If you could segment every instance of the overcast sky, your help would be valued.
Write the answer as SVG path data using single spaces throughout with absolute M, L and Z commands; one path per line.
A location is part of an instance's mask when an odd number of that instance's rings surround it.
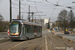
M 46 0 L 49 2 L 47 2 L 44 0 L 21 0 L 21 9 L 22 7 L 21 12 L 28 12 L 28 8 L 29 4 L 31 8 L 30 7 L 31 10 L 29 11 L 34 12 L 43 12 L 41 13 L 36 13 L 33 15 L 47 15 L 45 16 L 41 16 L 41 18 L 44 18 L 42 19 L 47 18 L 49 18 L 50 16 L 51 20 L 51 21 L 55 21 L 58 16 L 59 12 L 64 9 L 67 9 L 65 10 L 70 11 L 70 9 L 66 8 L 65 7 L 68 6 L 73 6 L 71 7 L 75 8 L 75 3 L 71 3 L 74 2 L 75 2 L 75 0 Z M 4 20 L 8 20 L 8 22 L 10 18 L 10 14 L 9 11 L 10 13 L 9 9 L 10 11 L 9 6 L 9 0 L 0 0 L 0 15 L 1 13 L 4 18 Z M 12 9 L 13 7 L 12 18 L 15 19 L 16 19 L 18 14 L 18 0 L 12 0 Z M 23 19 L 27 19 L 28 15 L 27 13 L 22 13 Z M 62 5 L 62 7 L 58 6 L 60 7 L 55 7 L 57 6 L 53 5 L 59 3 L 57 4 Z M 34 16 L 35 19 L 35 17 L 40 19 L 40 17 L 39 16 Z M 74 14 L 75 13 L 75 9 L 73 9 Z M 36 1 L 36 2 L 35 3 L 35 1 Z M 64 6 L 64 7 L 63 7 L 63 6 Z

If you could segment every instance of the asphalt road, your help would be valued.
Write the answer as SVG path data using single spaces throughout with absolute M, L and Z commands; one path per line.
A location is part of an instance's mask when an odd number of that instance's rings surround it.
M 42 37 L 37 38 L 24 41 L 11 41 L 0 43 L 0 50 L 72 50 L 70 49 L 75 50 L 75 42 L 71 43 L 68 43 L 70 42 L 66 39 L 62 39 L 59 37 L 55 35 L 52 35 L 48 30 L 44 30 L 46 31 L 43 31 Z

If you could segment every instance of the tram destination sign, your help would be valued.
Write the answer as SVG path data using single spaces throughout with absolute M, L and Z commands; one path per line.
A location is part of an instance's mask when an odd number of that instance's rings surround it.
M 19 22 L 12 22 L 12 24 L 19 24 Z

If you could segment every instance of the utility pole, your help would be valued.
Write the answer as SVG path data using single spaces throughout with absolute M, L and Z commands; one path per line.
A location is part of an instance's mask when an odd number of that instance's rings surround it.
M 20 19 L 23 19 L 23 15 L 22 13 L 22 18 Z
M 73 29 L 72 24 L 73 24 L 72 21 L 72 10 L 70 10 L 71 12 L 71 22 L 70 20 L 71 28 L 71 34 L 72 32 L 72 27 Z
M 30 4 L 29 7 L 28 19 L 30 22 Z
M 30 14 L 32 14 L 32 23 L 33 21 L 33 14 L 38 13 L 43 13 L 41 12 L 20 12 L 23 13 L 28 13 L 30 18 Z M 28 18 L 29 20 L 31 19 L 29 18 Z
M 50 16 L 49 18 L 49 25 L 50 23 Z
M 21 17 L 21 1 L 19 0 L 19 20 Z
M 65 25 L 65 15 L 64 18 L 64 34 L 66 30 Z
M 32 23 L 33 21 L 33 16 L 34 12 L 30 13 L 32 14 Z
M 12 6 L 11 2 L 13 1 L 10 0 L 10 23 L 12 19 Z
M 50 19 L 49 17 L 48 23 L 47 27 L 48 25 L 48 30 L 50 27 Z
M 35 24 L 36 22 L 36 16 L 35 18 Z

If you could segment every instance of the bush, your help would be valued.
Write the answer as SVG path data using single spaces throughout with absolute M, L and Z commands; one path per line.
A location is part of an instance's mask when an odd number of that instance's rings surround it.
M 9 26 L 9 22 L 3 21 L 1 22 L 0 23 L 0 32 L 6 32 Z

